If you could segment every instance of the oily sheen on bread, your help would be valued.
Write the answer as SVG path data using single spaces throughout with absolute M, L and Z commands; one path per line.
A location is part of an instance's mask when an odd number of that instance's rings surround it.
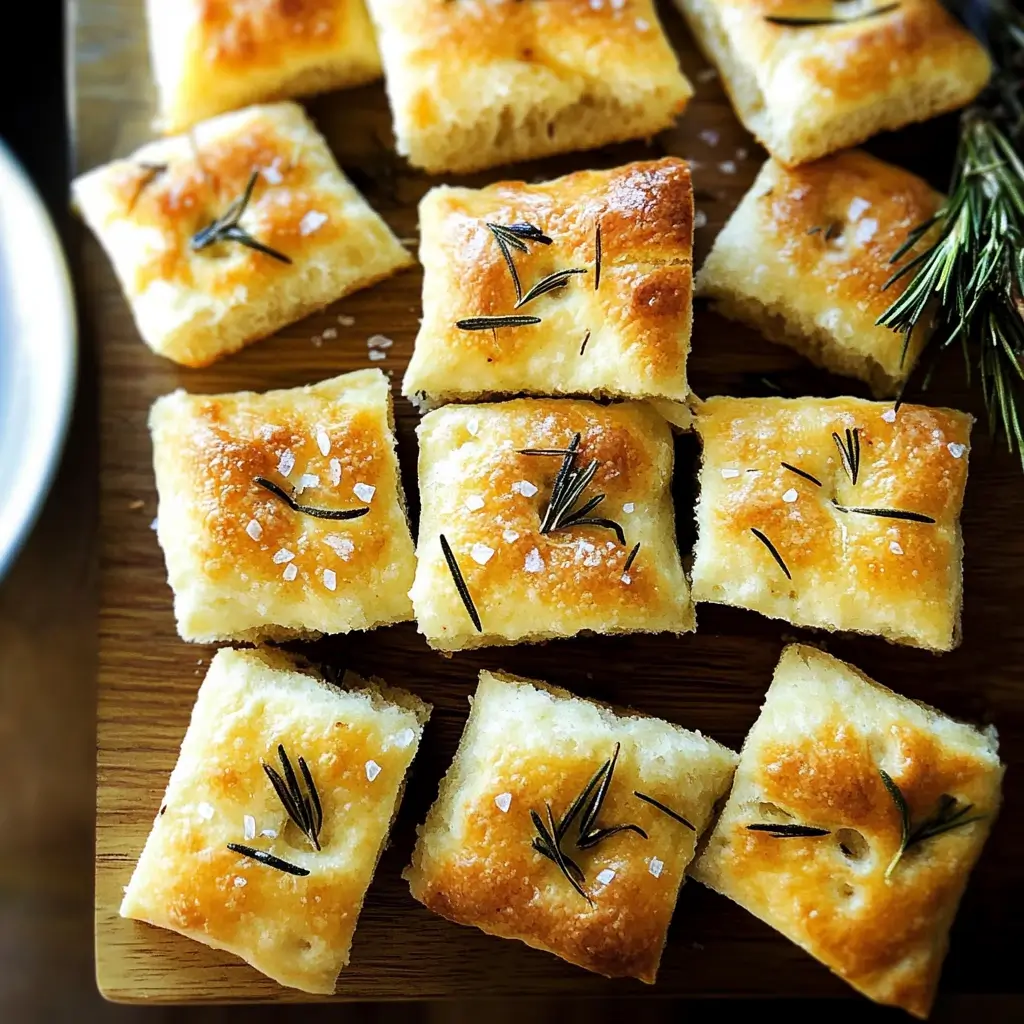
M 999 810 L 1002 773 L 994 730 L 981 731 L 884 688 L 852 667 L 814 648 L 794 644 L 784 650 L 759 718 L 744 743 L 733 789 L 701 856 L 689 870 L 693 877 L 736 902 L 784 934 L 869 998 L 926 1018 L 932 1003 L 957 905 Z M 902 816 L 882 771 L 906 804 L 913 835 L 942 813 L 962 824 L 912 841 L 901 854 Z M 794 827 L 813 828 L 817 835 L 785 834 Z M 782 828 L 781 834 L 749 826 Z
M 586 969 L 609 976 L 632 976 L 653 984 L 683 875 L 717 800 L 728 790 L 736 754 L 707 737 L 658 719 L 612 710 L 542 683 L 483 670 L 456 758 L 422 827 L 406 876 L 414 897 L 447 919 L 548 951 Z M 614 766 L 595 828 L 630 822 L 643 832 L 621 831 L 581 850 L 570 826 L 561 845 L 582 873 L 582 896 L 531 842 L 537 834 L 530 811 L 545 817 L 547 805 L 559 821 L 599 768 L 614 756 Z M 634 794 L 639 791 L 686 819 L 687 825 Z
M 149 836 L 125 892 L 120 915 L 171 930 L 236 955 L 281 984 L 315 994 L 332 994 L 339 971 L 346 965 L 360 910 L 403 792 L 406 776 L 432 708 L 410 693 L 348 674 L 338 688 L 280 654 L 264 651 L 220 649 L 214 657 L 200 689 L 180 754 Z M 264 762 L 286 780 L 282 749 L 306 798 L 315 789 L 322 819 L 314 844 L 294 823 L 264 768 Z M 229 844 L 282 860 L 287 867 L 265 863 Z
M 180 635 L 188 641 L 275 640 L 368 629 L 413 617 L 408 592 L 413 580 L 415 557 L 399 475 L 387 378 L 378 370 L 362 370 L 308 386 L 259 394 L 248 392 L 203 397 L 178 391 L 157 400 L 149 414 L 159 503 L 157 535 L 166 559 Z M 335 513 L 359 518 L 328 518 Z
M 663 32 L 652 0 L 563 0 L 525 3 L 518 0 L 369 0 L 370 13 L 376 23 L 399 153 L 430 173 L 467 172 L 501 164 L 653 135 L 672 124 L 693 93 Z

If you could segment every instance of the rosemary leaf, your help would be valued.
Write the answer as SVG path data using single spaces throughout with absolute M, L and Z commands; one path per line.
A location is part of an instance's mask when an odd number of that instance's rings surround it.
M 833 500 L 833 504 L 837 511 L 845 513 L 861 514 L 883 518 L 916 522 L 928 524 L 934 524 L 936 519 L 921 513 L 910 511 L 894 509 L 859 507 L 844 506 Z
M 628 573 L 632 566 L 637 556 L 641 546 L 640 542 L 637 542 L 630 552 L 623 567 L 623 574 Z
M 599 290 L 602 265 L 602 238 L 600 221 L 598 221 L 595 228 L 595 268 L 594 291 Z
M 692 831 L 696 831 L 695 826 L 680 814 L 654 798 L 638 791 L 634 791 L 633 795 L 643 801 L 653 806 L 684 826 Z
M 278 744 L 277 750 L 282 769 L 283 777 L 261 757 L 260 763 L 290 818 L 309 840 L 317 852 L 321 849 L 319 838 L 323 820 L 322 806 L 317 789 L 305 760 L 300 755 L 298 762 L 305 786 L 305 792 L 300 785 L 283 744 Z
M 844 17 L 840 16 L 799 16 L 765 15 L 764 20 L 772 24 L 784 27 L 816 27 L 849 24 L 880 16 L 891 12 L 900 6 L 900 2 L 893 2 L 858 14 Z
M 767 536 L 763 532 L 756 528 L 751 528 L 752 533 L 768 550 L 788 579 L 792 580 L 791 572 L 775 546 Z
M 309 870 L 293 864 L 264 851 L 236 843 L 226 843 L 227 849 L 256 861 L 261 864 L 295 876 L 307 876 L 311 874 Z
M 845 442 L 836 431 L 832 433 L 832 438 L 840 454 L 842 464 L 853 485 L 857 484 L 860 467 L 861 455 L 859 428 L 845 429 Z
M 441 533 L 439 536 L 441 548 L 460 597 L 477 631 L 482 633 L 482 627 L 480 618 L 458 563 L 445 536 Z
M 819 487 L 823 486 L 821 481 L 809 473 L 793 465 L 783 461 L 780 463 L 783 468 L 809 481 Z
M 540 317 L 524 315 L 497 315 L 495 316 L 480 316 L 467 318 L 457 321 L 454 325 L 459 329 L 469 331 L 488 330 L 506 327 L 533 326 L 542 322 Z
M 572 275 L 587 274 L 588 270 L 581 268 L 573 268 L 555 272 L 538 282 L 524 295 L 517 302 L 515 308 L 520 308 L 534 299 L 549 292 L 565 287 Z
M 591 337 L 591 331 L 588 329 L 585 334 L 579 351 L 579 355 L 582 356 L 586 349 Z
M 322 509 L 297 503 L 292 495 L 275 483 L 263 477 L 256 476 L 254 482 L 279 498 L 291 509 L 296 512 L 316 518 L 339 521 L 359 518 L 369 513 L 369 507 L 346 510 L 328 509 Z
M 831 834 L 830 830 L 818 827 L 795 824 L 758 823 L 745 826 L 748 831 L 764 833 L 776 838 L 802 838 L 819 837 Z

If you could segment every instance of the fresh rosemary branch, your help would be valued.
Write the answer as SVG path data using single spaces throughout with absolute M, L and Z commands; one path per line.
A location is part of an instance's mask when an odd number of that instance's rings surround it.
M 927 245 L 891 275 L 884 288 L 908 278 L 905 289 L 876 322 L 904 335 L 904 359 L 914 330 L 924 330 L 934 314 L 934 328 L 927 345 L 930 361 L 923 383 L 927 388 L 937 357 L 957 343 L 961 347 L 968 379 L 976 369 L 993 436 L 1004 433 L 1010 452 L 1016 452 L 1024 467 L 1024 158 L 1024 14 L 1003 0 L 989 3 L 990 49 L 996 69 L 989 87 L 963 115 L 949 196 L 933 217 L 915 227 L 889 260 L 895 265 L 922 240 Z

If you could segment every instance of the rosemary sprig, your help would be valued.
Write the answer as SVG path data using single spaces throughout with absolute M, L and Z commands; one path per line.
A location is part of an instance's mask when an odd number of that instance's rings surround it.
M 899 787 L 885 770 L 878 769 L 884 785 L 900 815 L 901 825 L 901 844 L 885 871 L 885 879 L 889 877 L 908 849 L 916 844 L 952 830 L 983 819 L 986 815 L 967 816 L 973 808 L 973 804 L 960 804 L 956 798 L 947 794 L 940 796 L 936 809 L 929 817 L 920 822 L 915 829 L 912 825 L 908 804 Z
M 585 877 L 581 869 L 561 848 L 572 824 L 579 817 L 580 822 L 574 845 L 579 850 L 592 848 L 611 836 L 624 831 L 633 832 L 647 840 L 647 833 L 637 825 L 626 823 L 600 828 L 597 822 L 611 784 L 621 745 L 617 743 L 613 755 L 601 765 L 576 797 L 560 820 L 555 820 L 550 804 L 546 804 L 548 822 L 546 827 L 536 811 L 530 810 L 531 818 L 538 833 L 533 839 L 531 844 L 537 852 L 556 863 L 578 892 L 590 901 L 590 897 L 582 887 Z
M 286 861 L 270 853 L 237 843 L 226 843 L 227 849 L 256 861 L 261 864 L 295 876 L 307 876 L 311 874 L 309 870 Z
M 764 20 L 772 24 L 787 27 L 814 27 L 853 23 L 883 15 L 892 11 L 900 6 L 900 2 L 893 2 L 855 15 L 844 17 L 820 16 L 787 16 L 765 15 Z
M 535 284 L 524 296 L 520 297 L 514 308 L 520 308 L 534 299 L 549 292 L 560 289 L 566 286 L 569 280 L 573 275 L 584 274 L 588 272 L 585 268 L 573 268 L 554 272 Z
M 784 573 L 788 580 L 792 580 L 792 575 L 788 567 L 772 541 L 760 530 L 756 528 L 751 528 L 751 533 L 765 546 Z
M 780 463 L 783 468 L 809 481 L 819 487 L 823 486 L 821 481 L 809 473 L 793 465 L 783 461 Z
M 281 262 L 290 264 L 292 261 L 290 257 L 260 242 L 238 225 L 250 202 L 259 172 L 254 170 L 241 197 L 232 202 L 224 214 L 192 236 L 190 244 L 193 251 L 199 251 L 218 242 L 229 241 L 235 242 L 271 257 Z
M 934 319 L 934 328 L 926 347 L 929 357 L 922 386 L 927 387 L 938 358 L 956 344 L 961 348 L 967 380 L 976 368 L 992 435 L 1005 434 L 1008 449 L 1024 462 L 1024 161 L 1024 13 L 1013 3 L 993 0 L 986 7 L 991 36 L 989 47 L 996 70 L 988 87 L 961 118 L 960 134 L 948 197 L 935 214 L 914 228 L 889 260 L 895 265 L 921 241 L 926 245 L 892 275 L 884 288 L 908 278 L 905 288 L 876 322 L 904 335 L 904 359 L 913 333 Z
M 320 851 L 319 835 L 323 824 L 323 812 L 319 795 L 305 760 L 300 756 L 297 761 L 305 786 L 305 793 L 300 785 L 283 744 L 279 744 L 277 750 L 284 777 L 261 757 L 260 762 L 263 769 L 291 820 L 309 840 L 315 850 Z
M 633 795 L 639 799 L 651 805 L 692 831 L 696 831 L 695 826 L 680 814 L 661 802 L 650 796 L 635 790 Z
M 322 509 L 297 503 L 294 497 L 277 484 L 261 476 L 257 476 L 254 480 L 256 484 L 272 493 L 286 504 L 291 509 L 296 512 L 316 518 L 331 520 L 352 520 L 366 515 L 370 510 L 369 506 L 353 509 L 344 510 L 332 509 Z
M 833 505 L 838 512 L 859 514 L 891 519 L 931 524 L 936 523 L 935 519 L 922 513 L 896 509 L 843 506 L 833 499 Z
M 545 245 L 551 245 L 553 240 L 542 232 L 534 225 L 524 222 L 508 225 L 486 222 L 497 243 L 511 275 L 516 290 L 517 306 L 522 298 L 521 284 L 510 248 L 523 252 L 528 252 L 528 242 L 534 242 Z
M 591 336 L 591 331 L 588 329 L 586 332 L 580 347 L 579 354 L 581 356 L 583 355 L 590 340 Z
M 832 433 L 832 438 L 838 449 L 843 467 L 850 478 L 853 485 L 857 485 L 861 460 L 861 452 L 859 428 L 847 428 L 845 432 L 845 442 L 836 431 Z
M 527 315 L 493 315 L 466 318 L 458 321 L 454 325 L 459 329 L 468 331 L 491 330 L 504 327 L 514 327 L 535 325 L 541 323 L 541 318 Z
M 460 597 L 477 631 L 482 633 L 482 627 L 480 618 L 458 563 L 445 536 L 441 533 L 439 536 L 441 548 Z
M 830 830 L 818 827 L 795 824 L 773 823 L 757 823 L 745 826 L 747 830 L 767 834 L 775 838 L 802 838 L 819 837 L 831 834 Z
M 621 545 L 626 543 L 622 527 L 613 520 L 589 515 L 605 498 L 605 494 L 595 495 L 577 508 L 576 504 L 592 480 L 600 464 L 598 459 L 593 459 L 585 468 L 577 469 L 575 464 L 582 435 L 576 433 L 563 457 L 563 461 L 552 487 L 551 495 L 540 524 L 540 533 L 547 533 L 582 525 L 592 525 L 612 529 Z
M 598 221 L 595 228 L 595 267 L 594 288 L 596 292 L 599 289 L 601 276 L 603 248 L 602 245 L 602 238 L 600 221 Z

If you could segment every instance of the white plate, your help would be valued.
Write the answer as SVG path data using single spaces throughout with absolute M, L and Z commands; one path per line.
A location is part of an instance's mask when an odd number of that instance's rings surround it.
M 76 326 L 72 289 L 60 242 L 45 208 L 28 179 L 7 148 L 0 144 L 0 578 L 5 574 L 40 509 L 56 469 L 73 400 L 76 359 Z

